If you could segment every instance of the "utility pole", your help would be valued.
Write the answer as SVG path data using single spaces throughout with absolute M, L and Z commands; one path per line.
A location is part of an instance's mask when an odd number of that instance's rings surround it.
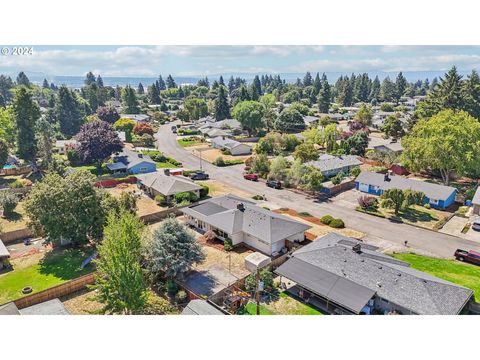
M 199 154 L 200 164 L 200 171 L 203 171 L 202 166 L 202 151 L 200 150 L 198 150 Z

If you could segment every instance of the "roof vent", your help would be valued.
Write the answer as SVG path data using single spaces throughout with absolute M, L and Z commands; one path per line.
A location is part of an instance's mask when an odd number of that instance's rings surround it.
M 361 253 L 361 245 L 362 244 L 359 243 L 355 244 L 352 248 L 353 251 L 357 253 Z
M 382 269 L 384 267 L 380 266 L 379 265 L 378 269 Z
M 245 211 L 245 208 L 243 203 L 239 203 L 238 205 L 237 203 L 237 209 L 243 212 Z
M 347 262 L 347 259 L 344 259 L 344 262 Z
M 143 154 L 142 153 L 138 153 L 138 156 L 139 158 L 143 158 Z
M 376 285 L 377 287 L 381 288 L 381 286 L 382 286 L 380 282 L 377 282 Z

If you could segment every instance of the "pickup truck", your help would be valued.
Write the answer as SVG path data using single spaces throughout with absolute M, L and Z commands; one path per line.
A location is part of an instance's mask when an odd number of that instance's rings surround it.
M 457 249 L 454 255 L 457 260 L 464 262 L 466 262 L 477 265 L 480 265 L 480 253 L 472 250 L 468 251 L 460 249 Z

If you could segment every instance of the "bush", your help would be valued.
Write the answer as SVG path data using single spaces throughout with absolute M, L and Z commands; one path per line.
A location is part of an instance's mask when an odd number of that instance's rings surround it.
M 227 251 L 232 251 L 233 249 L 233 244 L 231 239 L 227 237 L 226 239 L 225 237 L 224 244 L 224 250 Z
M 335 228 L 344 228 L 345 226 L 343 220 L 339 219 L 333 219 L 329 224 L 330 227 Z
M 225 162 L 223 158 L 224 157 L 219 156 L 213 163 L 215 165 L 219 167 L 223 167 L 226 166 Z
M 344 174 L 341 170 L 338 174 L 331 178 L 331 181 L 333 185 L 337 185 L 341 183 L 344 178 Z
M 372 196 L 360 196 L 357 200 L 361 208 L 366 209 L 373 208 L 376 206 L 377 202 L 376 198 Z
M 334 221 L 334 218 L 330 215 L 327 215 L 323 216 L 320 220 L 323 224 L 328 225 L 330 224 L 333 219 Z
M 76 166 L 80 163 L 80 159 L 78 154 L 76 150 L 72 149 L 68 149 L 66 153 L 70 166 Z
M 256 195 L 252 196 L 252 199 L 259 201 L 260 200 L 264 200 L 264 197 L 261 195 Z
M 187 293 L 185 291 L 181 290 L 180 291 L 179 290 L 175 296 L 175 299 L 177 303 L 184 303 L 187 299 Z
M 159 194 L 155 196 L 155 202 L 156 200 L 157 204 L 162 205 L 162 206 L 167 204 L 167 200 L 166 200 L 165 196 Z
M 19 196 L 16 194 L 12 192 L 7 190 L 8 191 L 0 191 L 0 207 L 3 208 L 4 216 L 8 216 L 12 214 L 19 201 Z
M 310 213 L 306 212 L 300 212 L 297 214 L 303 217 L 311 217 L 312 215 Z
M 203 184 L 201 185 L 202 189 L 200 191 L 200 198 L 202 198 L 202 199 L 206 197 L 209 193 L 209 187 L 206 185 Z
M 165 290 L 166 290 L 168 294 L 172 296 L 176 294 L 178 290 L 178 287 L 175 281 L 173 280 L 168 280 L 165 285 Z
M 429 203 L 425 203 L 423 206 L 425 207 L 423 208 L 430 209 L 431 209 L 431 205 Z
M 274 284 L 273 275 L 271 271 L 267 269 L 264 269 L 260 271 L 260 280 L 264 282 L 264 287 L 267 288 L 273 288 Z M 245 287 L 248 291 L 252 291 L 255 290 L 256 282 L 255 276 L 256 275 L 252 274 L 245 279 Z
M 189 203 L 198 201 L 198 197 L 196 194 L 188 192 L 182 192 L 175 194 L 175 202 L 178 204 L 187 204 Z
M 14 189 L 22 188 L 26 186 L 27 186 L 24 180 L 25 179 L 18 179 L 13 182 L 9 184 L 9 188 Z M 31 186 L 31 181 L 30 184 Z
M 354 167 L 350 169 L 349 174 L 351 176 L 356 177 L 360 174 L 361 170 L 359 167 Z

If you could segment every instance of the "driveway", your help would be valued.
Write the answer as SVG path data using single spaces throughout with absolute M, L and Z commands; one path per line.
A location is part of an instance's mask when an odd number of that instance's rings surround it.
M 301 211 L 308 212 L 314 216 L 319 217 L 328 214 L 343 219 L 347 227 L 367 234 L 363 241 L 377 243 L 386 241 L 391 243 L 392 247 L 402 247 L 406 239 L 412 251 L 431 254 L 439 257 L 452 258 L 453 254 L 457 248 L 480 251 L 480 243 L 447 234 L 419 228 L 410 225 L 392 222 L 385 219 L 358 212 L 354 209 L 353 202 L 354 192 L 349 191 L 345 198 L 340 195 L 335 198 L 322 201 L 312 197 L 308 198 L 303 195 L 286 190 L 277 190 L 266 187 L 264 183 L 244 180 L 242 176 L 243 165 L 220 168 L 203 161 L 203 169 L 209 173 L 211 178 L 218 180 L 233 188 L 237 188 L 251 194 L 265 194 L 269 202 L 276 203 L 280 207 L 286 207 Z M 170 132 L 170 125 L 161 126 L 157 135 L 159 150 L 183 162 L 185 167 L 199 168 L 199 159 L 184 149 L 177 143 L 175 135 Z

